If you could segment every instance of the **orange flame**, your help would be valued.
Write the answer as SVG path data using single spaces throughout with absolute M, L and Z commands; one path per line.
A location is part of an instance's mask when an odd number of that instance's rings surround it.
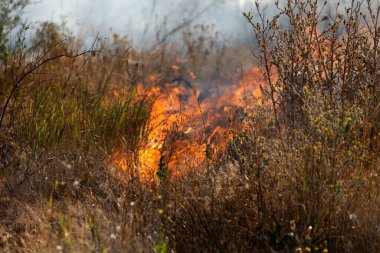
M 239 126 L 239 113 L 244 112 L 244 102 L 247 96 L 260 97 L 260 84 L 265 83 L 259 68 L 252 68 L 237 82 L 227 85 L 216 85 L 207 90 L 201 90 L 199 82 L 190 87 L 181 83 L 166 83 L 160 86 L 155 86 L 148 91 L 148 96 L 156 98 L 152 108 L 150 122 L 152 129 L 149 134 L 148 143 L 139 153 L 139 162 L 140 178 L 145 175 L 151 178 L 156 171 L 161 160 L 166 159 L 167 166 L 171 169 L 173 175 L 178 175 L 183 172 L 189 171 L 192 167 L 202 164 L 207 158 L 206 150 L 208 146 L 213 153 L 224 148 L 231 136 L 230 132 L 236 130 Z M 147 81 L 156 83 L 158 77 L 150 76 Z M 125 169 L 126 163 L 118 161 L 118 165 Z M 179 69 L 179 65 L 172 65 L 173 70 Z M 201 99 L 202 92 L 208 95 Z M 191 77 L 195 75 L 191 71 Z

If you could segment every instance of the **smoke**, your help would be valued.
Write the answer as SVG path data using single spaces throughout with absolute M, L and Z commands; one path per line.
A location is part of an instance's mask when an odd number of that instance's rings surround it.
M 206 24 L 213 25 L 215 31 L 222 35 L 221 37 L 228 41 L 245 40 L 250 36 L 249 28 L 247 23 L 242 14 L 243 11 L 247 11 L 253 7 L 253 1 L 247 0 L 132 0 L 124 1 L 120 0 L 42 0 L 27 7 L 24 14 L 25 19 L 36 26 L 43 21 L 52 21 L 58 23 L 64 23 L 68 29 L 76 35 L 85 38 L 99 33 L 102 37 L 109 37 L 112 33 L 116 33 L 127 36 L 137 43 L 148 43 L 156 38 L 157 31 L 164 28 L 167 33 L 189 20 L 188 25 Z

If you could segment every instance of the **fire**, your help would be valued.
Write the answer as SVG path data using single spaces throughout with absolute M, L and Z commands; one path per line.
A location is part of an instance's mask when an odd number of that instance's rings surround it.
M 198 83 L 196 75 L 193 71 L 187 71 L 186 76 L 190 78 L 191 84 L 181 80 L 170 83 L 160 84 L 160 76 L 152 75 L 145 80 L 153 86 L 147 90 L 138 85 L 138 89 L 142 90 L 155 100 L 151 113 L 150 123 L 153 129 L 149 134 L 148 143 L 139 151 L 138 164 L 140 178 L 146 176 L 151 179 L 163 161 L 174 175 L 187 171 L 202 164 L 219 150 L 223 150 L 235 131 L 242 127 L 240 117 L 249 104 L 245 103 L 251 97 L 261 97 L 260 87 L 264 87 L 266 82 L 260 68 L 253 67 L 245 73 L 237 70 L 235 74 L 237 81 L 227 83 L 217 80 L 211 83 Z M 316 35 L 320 33 L 316 30 L 306 30 L 312 35 L 311 54 L 314 60 L 325 60 L 331 53 L 331 43 L 328 39 L 323 40 L 325 47 L 321 51 L 315 44 L 321 39 Z M 276 68 L 272 66 L 270 78 L 272 83 L 276 83 L 280 77 Z M 170 70 L 182 77 L 183 66 L 179 64 L 173 64 Z M 300 53 L 295 60 L 297 64 L 305 60 Z M 118 161 L 119 166 L 126 170 L 128 164 Z M 319 75 L 323 77 L 324 73 L 317 69 Z M 115 91 L 113 96 L 118 97 L 119 93 Z
M 231 139 L 231 135 L 239 126 L 239 119 L 244 110 L 247 96 L 260 97 L 260 84 L 265 83 L 259 68 L 253 68 L 244 74 L 240 81 L 230 84 L 216 85 L 212 83 L 206 86 L 196 82 L 191 85 L 182 82 L 170 83 L 155 86 L 148 91 L 148 96 L 153 97 L 155 101 L 152 108 L 150 124 L 152 129 L 149 134 L 148 143 L 139 152 L 139 176 L 151 178 L 159 167 L 160 161 L 165 162 L 172 172 L 172 175 L 177 175 L 203 163 L 210 152 L 214 154 L 219 150 L 224 148 L 227 142 Z M 148 77 L 149 82 L 157 82 L 157 76 Z M 125 169 L 126 164 L 119 161 L 118 165 Z M 178 70 L 180 66 L 172 65 L 173 70 Z M 192 72 L 190 76 L 195 76 Z

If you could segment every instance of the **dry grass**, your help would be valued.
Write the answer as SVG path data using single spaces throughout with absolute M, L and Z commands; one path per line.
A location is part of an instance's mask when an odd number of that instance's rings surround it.
M 62 41 L 64 31 L 52 24 L 43 24 L 30 48 L 13 48 L 6 61 L 0 63 L 1 71 L 0 103 L 3 110 L 0 135 L 0 251 L 11 252 L 243 252 L 380 252 L 380 192 L 379 183 L 380 123 L 378 62 L 380 29 L 378 25 L 380 9 L 371 1 L 354 1 L 349 9 L 339 10 L 342 14 L 326 11 L 315 1 L 288 0 L 288 5 L 277 5 L 279 15 L 266 22 L 257 3 L 262 23 L 256 23 L 250 14 L 246 14 L 258 39 L 258 56 L 266 83 L 262 86 L 262 98 L 245 98 L 246 108 L 241 116 L 239 128 L 223 150 L 204 149 L 204 165 L 171 168 L 166 161 L 159 164 L 160 175 L 152 175 L 152 180 L 139 180 L 139 152 L 149 141 L 151 112 L 155 97 L 148 93 L 152 87 L 172 82 L 188 80 L 193 73 L 201 80 L 226 82 L 234 77 L 231 70 L 236 68 L 240 59 L 234 48 L 213 48 L 212 38 L 203 38 L 210 28 L 202 27 L 184 33 L 185 51 L 164 42 L 147 53 L 134 50 L 126 39 L 116 36 L 110 45 L 97 40 L 89 51 L 79 55 L 80 42 L 73 38 Z M 128 170 L 123 171 L 115 160 L 114 153 L 123 150 Z M 173 133 L 173 138 L 183 138 L 179 133 Z

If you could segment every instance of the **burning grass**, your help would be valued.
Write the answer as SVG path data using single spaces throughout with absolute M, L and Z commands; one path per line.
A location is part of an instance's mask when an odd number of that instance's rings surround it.
M 169 251 L 188 252 L 200 251 L 223 252 L 376 252 L 380 251 L 379 166 L 380 137 L 379 130 L 378 25 L 380 9 L 367 2 L 354 2 L 342 14 L 326 11 L 315 1 L 289 1 L 287 5 L 276 4 L 279 15 L 266 22 L 257 3 L 259 23 L 254 23 L 251 14 L 246 14 L 258 39 L 260 65 L 237 68 L 238 64 L 227 60 L 236 55 L 236 49 L 224 47 L 223 51 L 203 48 L 185 32 L 186 53 L 164 43 L 147 52 L 134 51 L 128 41 L 115 35 L 113 42 L 109 45 L 97 40 L 89 51 L 77 54 L 80 43 L 72 37 L 63 43 L 61 29 L 53 24 L 43 24 L 30 48 L 15 47 L 1 63 L 0 101 L 2 106 L 0 142 L 0 249 L 6 252 L 165 252 Z M 199 53 L 190 45 L 198 45 Z M 215 74 L 224 69 L 229 72 Z

